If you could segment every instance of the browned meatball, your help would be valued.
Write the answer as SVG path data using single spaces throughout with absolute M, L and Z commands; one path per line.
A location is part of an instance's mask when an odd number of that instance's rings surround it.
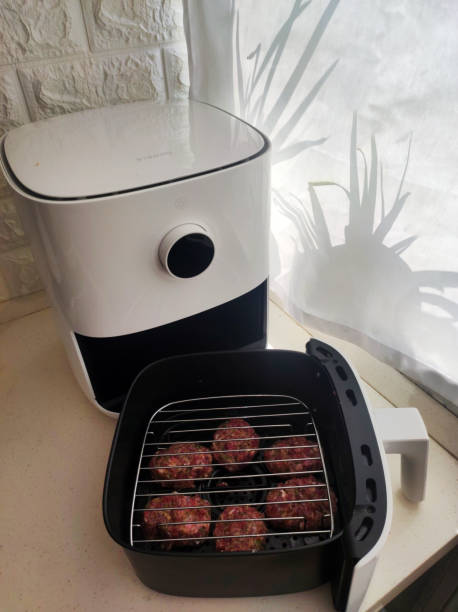
M 257 434 L 247 421 L 239 418 L 233 418 L 224 422 L 219 426 L 214 435 L 214 440 L 212 444 L 213 455 L 215 463 L 236 463 L 233 465 L 224 465 L 225 469 L 229 472 L 234 472 L 241 471 L 254 457 L 259 447 L 259 438 Z
M 293 436 L 276 441 L 269 449 L 265 449 L 264 457 L 267 462 L 266 467 L 272 473 L 298 472 L 322 469 L 322 463 L 320 457 L 319 448 L 304 436 Z
M 301 478 L 293 478 L 281 483 L 267 494 L 265 513 L 267 518 L 283 518 L 285 519 L 272 521 L 272 527 L 288 530 L 319 530 L 328 528 L 330 523 L 329 515 L 330 511 L 329 501 L 298 501 L 302 500 L 327 500 L 328 495 L 326 486 L 318 486 L 323 484 L 312 475 Z M 331 495 L 333 512 L 336 512 L 336 497 L 332 490 Z M 302 517 L 297 519 L 292 519 L 287 517 Z M 296 486 L 301 488 L 284 488 Z M 292 503 L 276 503 L 274 502 L 290 502 Z M 304 487 L 302 485 L 316 485 Z
M 265 536 L 256 534 L 267 534 L 267 529 L 264 520 L 248 520 L 251 519 L 265 519 L 264 515 L 253 507 L 242 505 L 238 505 L 225 508 L 221 514 L 214 530 L 214 535 L 220 538 L 215 541 L 216 545 L 216 550 L 220 552 L 244 552 L 242 551 L 254 552 L 259 550 L 263 547 L 265 540 Z M 234 537 L 228 538 L 224 538 L 224 536 L 235 536 L 240 535 L 249 536 L 238 538 Z
M 195 488 L 195 480 L 198 480 L 210 477 L 212 472 L 212 455 L 206 447 L 192 443 L 177 443 L 163 449 L 158 450 L 151 460 L 150 465 L 153 479 L 166 481 L 160 483 L 163 487 L 167 487 L 175 489 Z
M 211 514 L 210 513 L 209 502 L 196 495 L 175 494 L 152 498 L 146 506 L 152 510 L 145 510 L 143 514 L 143 531 L 147 539 L 165 539 L 161 546 L 166 550 L 176 547 L 197 546 L 209 535 Z M 195 539 L 172 541 L 166 542 L 168 538 L 199 538 Z M 209 506 L 204 508 L 195 508 L 195 506 Z M 185 524 L 173 525 L 169 523 L 183 523 Z M 171 510 L 166 508 L 179 508 Z

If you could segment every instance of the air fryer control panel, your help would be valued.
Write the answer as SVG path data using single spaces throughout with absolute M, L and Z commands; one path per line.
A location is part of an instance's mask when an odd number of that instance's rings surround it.
M 195 224 L 184 224 L 173 229 L 165 236 L 161 243 L 159 250 L 159 256 L 162 264 L 165 269 L 171 276 L 182 279 L 191 278 L 197 276 L 206 270 L 210 265 L 213 260 L 215 252 L 215 246 L 213 240 L 208 231 L 203 226 Z

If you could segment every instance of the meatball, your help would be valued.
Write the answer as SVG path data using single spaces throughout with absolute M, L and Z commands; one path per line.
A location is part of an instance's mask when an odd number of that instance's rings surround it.
M 270 448 L 265 450 L 264 457 L 266 461 L 266 467 L 272 473 L 298 472 L 323 469 L 318 446 L 313 446 L 310 440 L 303 436 L 293 436 L 276 441 Z
M 279 529 L 292 530 L 319 530 L 328 528 L 331 520 L 327 516 L 330 512 L 329 501 L 297 501 L 301 500 L 327 499 L 328 495 L 326 486 L 309 486 L 302 488 L 284 488 L 289 487 L 308 485 L 324 485 L 312 475 L 301 478 L 293 478 L 281 483 L 267 494 L 265 513 L 267 518 L 283 518 L 285 519 L 272 521 L 272 525 Z M 331 489 L 331 496 L 333 513 L 336 509 L 336 496 Z M 286 517 L 302 517 L 297 519 L 291 519 Z M 292 503 L 276 503 L 276 502 L 290 502 Z
M 173 494 L 152 498 L 143 514 L 143 532 L 147 539 L 154 539 L 163 538 L 162 549 L 169 550 L 174 547 L 199 546 L 209 533 L 211 515 L 209 502 L 196 495 Z M 172 541 L 167 542 L 167 538 L 189 538 L 197 538 L 196 539 Z M 169 523 L 185 523 L 175 525 Z M 201 508 L 195 506 L 207 506 Z M 167 508 L 179 508 L 171 510 Z M 202 521 L 197 523 L 194 521 Z
M 219 426 L 214 435 L 214 440 L 212 444 L 213 456 L 215 463 L 238 463 L 241 465 L 226 465 L 224 466 L 228 472 L 235 472 L 243 470 L 246 463 L 249 463 L 254 457 L 259 447 L 259 438 L 254 429 L 250 426 L 248 422 L 240 418 L 233 418 L 224 422 Z
M 214 530 L 214 535 L 219 538 L 215 540 L 216 546 L 216 550 L 220 552 L 240 552 L 244 551 L 253 552 L 260 550 L 264 546 L 265 537 L 256 534 L 266 534 L 267 530 L 264 520 L 246 520 L 249 519 L 265 519 L 263 514 L 251 506 L 238 505 L 225 508 L 221 514 Z M 253 537 L 229 538 L 223 536 L 234 536 L 236 535 L 254 536 Z
M 195 488 L 195 480 L 211 477 L 212 471 L 212 455 L 206 447 L 192 443 L 176 443 L 166 448 L 158 450 L 152 458 L 149 464 L 152 472 L 153 479 L 166 481 L 159 483 L 164 487 L 168 487 L 178 489 Z

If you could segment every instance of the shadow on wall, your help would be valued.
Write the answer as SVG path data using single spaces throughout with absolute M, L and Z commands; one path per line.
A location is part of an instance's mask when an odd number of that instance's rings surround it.
M 399 216 L 409 195 L 402 192 L 410 156 L 411 140 L 409 140 L 405 165 L 394 202 L 390 209 L 386 207 L 384 191 L 383 164 L 379 163 L 375 136 L 371 140 L 371 158 L 369 167 L 364 154 L 357 146 L 357 115 L 353 119 L 349 160 L 350 173 L 348 189 L 333 182 L 309 183 L 311 214 L 307 212 L 305 204 L 293 194 L 284 195 L 274 190 L 273 198 L 280 211 L 290 219 L 299 233 L 291 274 L 291 301 L 299 310 L 363 333 L 373 339 L 382 339 L 384 344 L 400 350 L 415 359 L 417 341 L 423 355 L 431 356 L 430 366 L 434 366 L 434 356 L 449 351 L 449 364 L 454 362 L 452 353 L 458 344 L 458 308 L 454 302 L 436 293 L 450 287 L 458 287 L 458 273 L 436 270 L 413 271 L 401 256 L 418 237 L 411 236 L 391 246 L 386 246 L 385 241 Z M 332 245 L 328 227 L 318 193 L 323 187 L 336 187 L 344 190 L 348 200 L 348 223 L 345 229 L 344 244 Z M 364 172 L 361 182 L 358 169 L 358 154 L 362 157 Z M 380 220 L 376 221 L 376 204 L 380 196 Z M 425 305 L 435 306 L 435 315 Z
M 339 3 L 339 0 L 331 0 L 326 7 L 302 53 L 290 73 L 283 86 L 281 95 L 272 100 L 279 93 L 273 93 L 272 82 L 283 55 L 293 27 L 299 18 L 310 4 L 311 0 L 296 0 L 287 18 L 274 37 L 267 50 L 263 55 L 260 43 L 246 58 L 252 63 L 246 72 L 243 67 L 241 57 L 239 11 L 236 15 L 236 72 L 238 99 L 238 114 L 267 134 L 271 137 L 273 148 L 273 164 L 291 159 L 309 148 L 323 143 L 328 138 L 324 137 L 314 140 L 300 140 L 287 143 L 293 131 L 326 82 L 339 61 L 333 62 L 305 96 L 300 98 L 289 117 L 285 118 L 285 112 L 293 97 L 325 31 Z M 269 102 L 273 102 L 271 108 Z
M 298 319 L 318 327 L 326 320 L 326 330 L 351 339 L 406 373 L 424 374 L 424 384 L 433 388 L 451 388 L 456 375 L 452 372 L 443 372 L 443 364 L 456 362 L 455 349 L 458 344 L 458 306 L 442 294 L 446 289 L 458 287 L 458 272 L 436 270 L 413 271 L 402 256 L 418 237 L 410 236 L 388 247 L 390 235 L 409 196 L 403 189 L 410 156 L 411 138 L 408 143 L 405 164 L 393 204 L 388 208 L 385 202 L 383 166 L 379 161 L 376 140 L 372 135 L 370 164 L 357 145 L 357 119 L 355 114 L 353 121 L 349 162 L 350 176 L 348 189 L 333 182 L 309 183 L 310 202 L 305 203 L 293 194 L 273 190 L 273 203 L 276 209 L 291 220 L 298 233 L 288 284 L 289 305 Z M 305 74 L 339 4 L 339 0 L 329 0 L 303 49 L 293 40 L 299 51 L 292 62 L 287 44 L 290 48 L 292 30 L 303 26 L 302 18 L 312 0 L 295 0 L 287 17 L 273 36 L 264 52 L 260 42 L 246 58 L 242 58 L 240 16 L 233 3 L 235 50 L 235 96 L 238 114 L 270 136 L 273 146 L 273 163 L 285 162 L 326 141 L 328 134 L 314 140 L 303 139 L 297 126 L 332 75 L 338 63 L 336 58 L 312 86 L 303 94 Z M 348 219 L 343 244 L 333 245 L 320 198 L 324 189 L 343 189 L 348 201 Z M 282 272 L 277 240 L 271 235 L 271 276 L 274 280 Z M 358 161 L 365 171 L 358 170 Z M 443 387 L 439 380 L 447 380 Z
M 312 0 L 295 0 L 287 17 L 264 52 L 260 42 L 246 58 L 249 62 L 246 67 L 242 61 L 240 37 L 240 15 L 237 9 L 235 21 L 235 85 L 238 107 L 237 114 L 270 136 L 272 144 L 272 163 L 276 164 L 291 160 L 306 150 L 324 143 L 327 139 L 327 135 L 313 140 L 298 138 L 295 129 L 322 89 L 336 67 L 338 60 L 333 62 L 304 96 L 299 94 L 301 82 L 316 50 L 341 0 L 330 0 L 320 17 L 302 53 L 287 74 L 286 80 L 281 87 L 281 95 L 278 95 L 279 88 L 273 86 L 273 80 L 283 58 L 292 31 Z M 281 270 L 279 247 L 274 235 L 271 231 L 270 250 L 270 260 L 271 276 L 275 277 Z

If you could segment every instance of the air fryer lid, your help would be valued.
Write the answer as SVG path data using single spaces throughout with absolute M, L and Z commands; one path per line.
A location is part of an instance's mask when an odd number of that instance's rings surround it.
M 209 105 L 192 101 L 162 104 L 146 101 L 78 112 L 31 123 L 11 131 L 5 137 L 3 154 L 16 181 L 25 189 L 41 197 L 55 199 L 75 199 L 99 196 L 136 189 L 210 172 L 242 162 L 262 152 L 266 146 L 266 140 L 256 129 L 227 113 Z

